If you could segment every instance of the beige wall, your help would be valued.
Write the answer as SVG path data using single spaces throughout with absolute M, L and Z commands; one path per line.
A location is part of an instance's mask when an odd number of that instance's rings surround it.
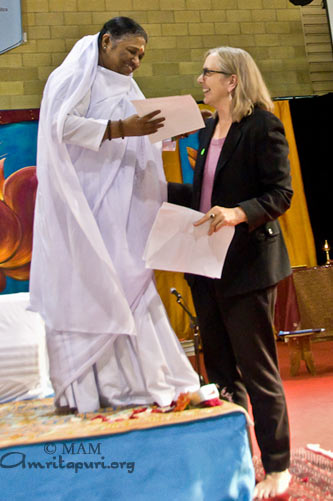
M 273 96 L 307 95 L 314 93 L 310 78 L 309 65 L 306 57 L 300 9 L 287 0 L 22 0 L 23 28 L 27 35 L 27 43 L 0 56 L 0 109 L 15 109 L 39 107 L 43 88 L 49 73 L 60 63 L 76 41 L 82 36 L 98 32 L 106 20 L 119 14 L 132 17 L 144 26 L 150 37 L 146 55 L 141 67 L 136 74 L 136 78 L 147 97 L 190 93 L 199 101 L 202 97 L 201 92 L 195 81 L 202 66 L 202 58 L 206 49 L 220 45 L 239 46 L 249 51 L 257 61 Z

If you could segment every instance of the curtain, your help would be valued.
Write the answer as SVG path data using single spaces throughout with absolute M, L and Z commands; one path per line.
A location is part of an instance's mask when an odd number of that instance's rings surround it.
M 292 266 L 316 266 L 316 254 L 313 234 L 307 206 L 298 154 L 288 100 L 282 100 L 274 102 L 275 108 L 274 113 L 282 122 L 285 128 L 286 136 L 289 146 L 290 152 L 289 156 L 294 194 L 290 208 L 279 220 L 285 240 L 290 260 Z
M 318 264 L 326 263 L 326 257 L 322 247 L 327 239 L 329 246 L 333 246 L 333 232 L 331 200 L 333 182 L 332 153 L 332 129 L 330 123 L 330 114 L 333 108 L 333 92 L 325 95 L 306 98 L 295 98 L 290 100 L 290 110 L 295 133 L 295 137 L 301 166 L 305 193 L 313 232 Z

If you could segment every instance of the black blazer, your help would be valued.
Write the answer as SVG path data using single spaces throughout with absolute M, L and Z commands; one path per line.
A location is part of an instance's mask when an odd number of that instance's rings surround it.
M 228 251 L 219 285 L 225 296 L 232 296 L 272 286 L 291 273 L 288 255 L 277 218 L 289 208 L 292 196 L 291 180 L 288 158 L 288 145 L 285 137 L 283 125 L 275 115 L 259 108 L 255 108 L 252 114 L 242 119 L 239 123 L 234 122 L 230 128 L 223 146 L 218 162 L 214 180 L 211 202 L 212 206 L 217 205 L 230 208 L 240 205 L 247 215 L 248 222 L 235 226 L 235 234 Z M 193 185 L 170 183 L 168 187 L 169 202 L 187 206 L 199 210 L 204 167 L 208 149 L 218 118 L 212 118 L 206 121 L 206 127 L 199 132 L 199 142 L 198 155 L 194 173 Z M 186 276 L 191 286 L 195 279 L 195 275 Z

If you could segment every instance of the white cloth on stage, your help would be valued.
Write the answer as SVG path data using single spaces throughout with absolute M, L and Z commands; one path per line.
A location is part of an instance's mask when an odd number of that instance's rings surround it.
M 46 331 L 49 351 L 52 355 L 50 362 L 51 374 L 54 373 L 55 386 L 61 385 L 63 378 L 57 371 L 53 371 L 53 363 L 56 368 L 60 366 L 67 372 L 78 370 L 81 374 L 72 384 L 67 386 L 58 404 L 73 407 L 84 408 L 86 412 L 93 411 L 100 406 L 115 405 L 115 406 L 157 403 L 162 406 L 169 405 L 180 393 L 197 390 L 197 379 L 177 338 L 172 331 L 161 300 L 155 289 L 155 285 L 151 282 L 133 314 L 137 329 L 137 336 L 111 336 L 107 335 L 95 336 L 96 351 L 101 350 L 94 365 L 89 362 L 89 351 L 91 347 L 85 341 L 89 334 L 75 333 L 68 334 L 56 331 Z M 73 361 L 72 351 L 77 355 Z M 79 367 L 73 367 L 73 362 L 77 363 Z M 87 367 L 82 373 L 83 364 Z M 99 390 L 96 394 L 96 385 Z
M 52 394 L 53 392 L 49 378 L 48 360 L 46 351 L 45 332 L 44 323 L 38 313 L 27 311 L 27 307 L 29 303 L 29 293 L 13 293 L 0 295 L 0 404 L 9 401 L 37 398 L 43 398 Z
M 193 391 L 199 387 L 198 378 L 183 352 L 169 324 L 152 283 L 153 277 L 151 270 L 146 270 L 142 258 L 145 242 L 158 209 L 167 194 L 160 148 L 150 144 L 148 137 L 130 137 L 101 142 L 108 120 L 123 119 L 135 113 L 131 100 L 144 97 L 132 77 L 119 74 L 98 66 L 97 35 L 85 37 L 76 44 L 61 66 L 52 73 L 45 88 L 40 115 L 37 168 L 38 186 L 35 215 L 33 253 L 30 283 L 31 308 L 41 313 L 47 326 L 47 341 L 49 349 L 51 379 L 56 390 L 56 405 L 73 404 L 79 411 L 96 410 L 98 403 L 124 405 L 156 401 L 161 405 L 167 405 L 183 391 Z M 134 363 L 117 374 L 116 368 L 126 350 Z M 158 328 L 161 322 L 150 321 L 150 329 L 143 320 L 151 308 L 157 310 L 149 314 L 154 318 L 165 317 L 161 334 Z M 106 353 L 110 356 L 109 369 L 101 367 Z M 90 387 L 89 374 L 92 370 L 95 375 L 94 392 Z M 110 391 L 103 394 L 99 390 L 100 385 L 109 387 Z M 151 354 L 149 346 L 155 347 Z

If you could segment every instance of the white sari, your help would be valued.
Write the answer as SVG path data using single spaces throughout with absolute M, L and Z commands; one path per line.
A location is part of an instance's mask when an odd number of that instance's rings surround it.
M 171 328 L 154 285 L 151 271 L 145 268 L 142 255 L 146 239 L 157 211 L 167 194 L 160 149 L 150 143 L 148 137 L 131 137 L 101 142 L 108 119 L 121 120 L 135 113 L 131 100 L 144 97 L 132 78 L 98 67 L 97 35 L 82 38 L 74 47 L 61 66 L 51 74 L 44 92 L 39 128 L 37 171 L 39 184 L 36 203 L 33 252 L 30 286 L 31 308 L 40 312 L 46 322 L 51 376 L 56 394 L 56 405 L 75 407 L 81 412 L 96 410 L 101 405 L 124 405 L 156 402 L 167 406 L 180 392 L 197 390 L 199 383 Z

